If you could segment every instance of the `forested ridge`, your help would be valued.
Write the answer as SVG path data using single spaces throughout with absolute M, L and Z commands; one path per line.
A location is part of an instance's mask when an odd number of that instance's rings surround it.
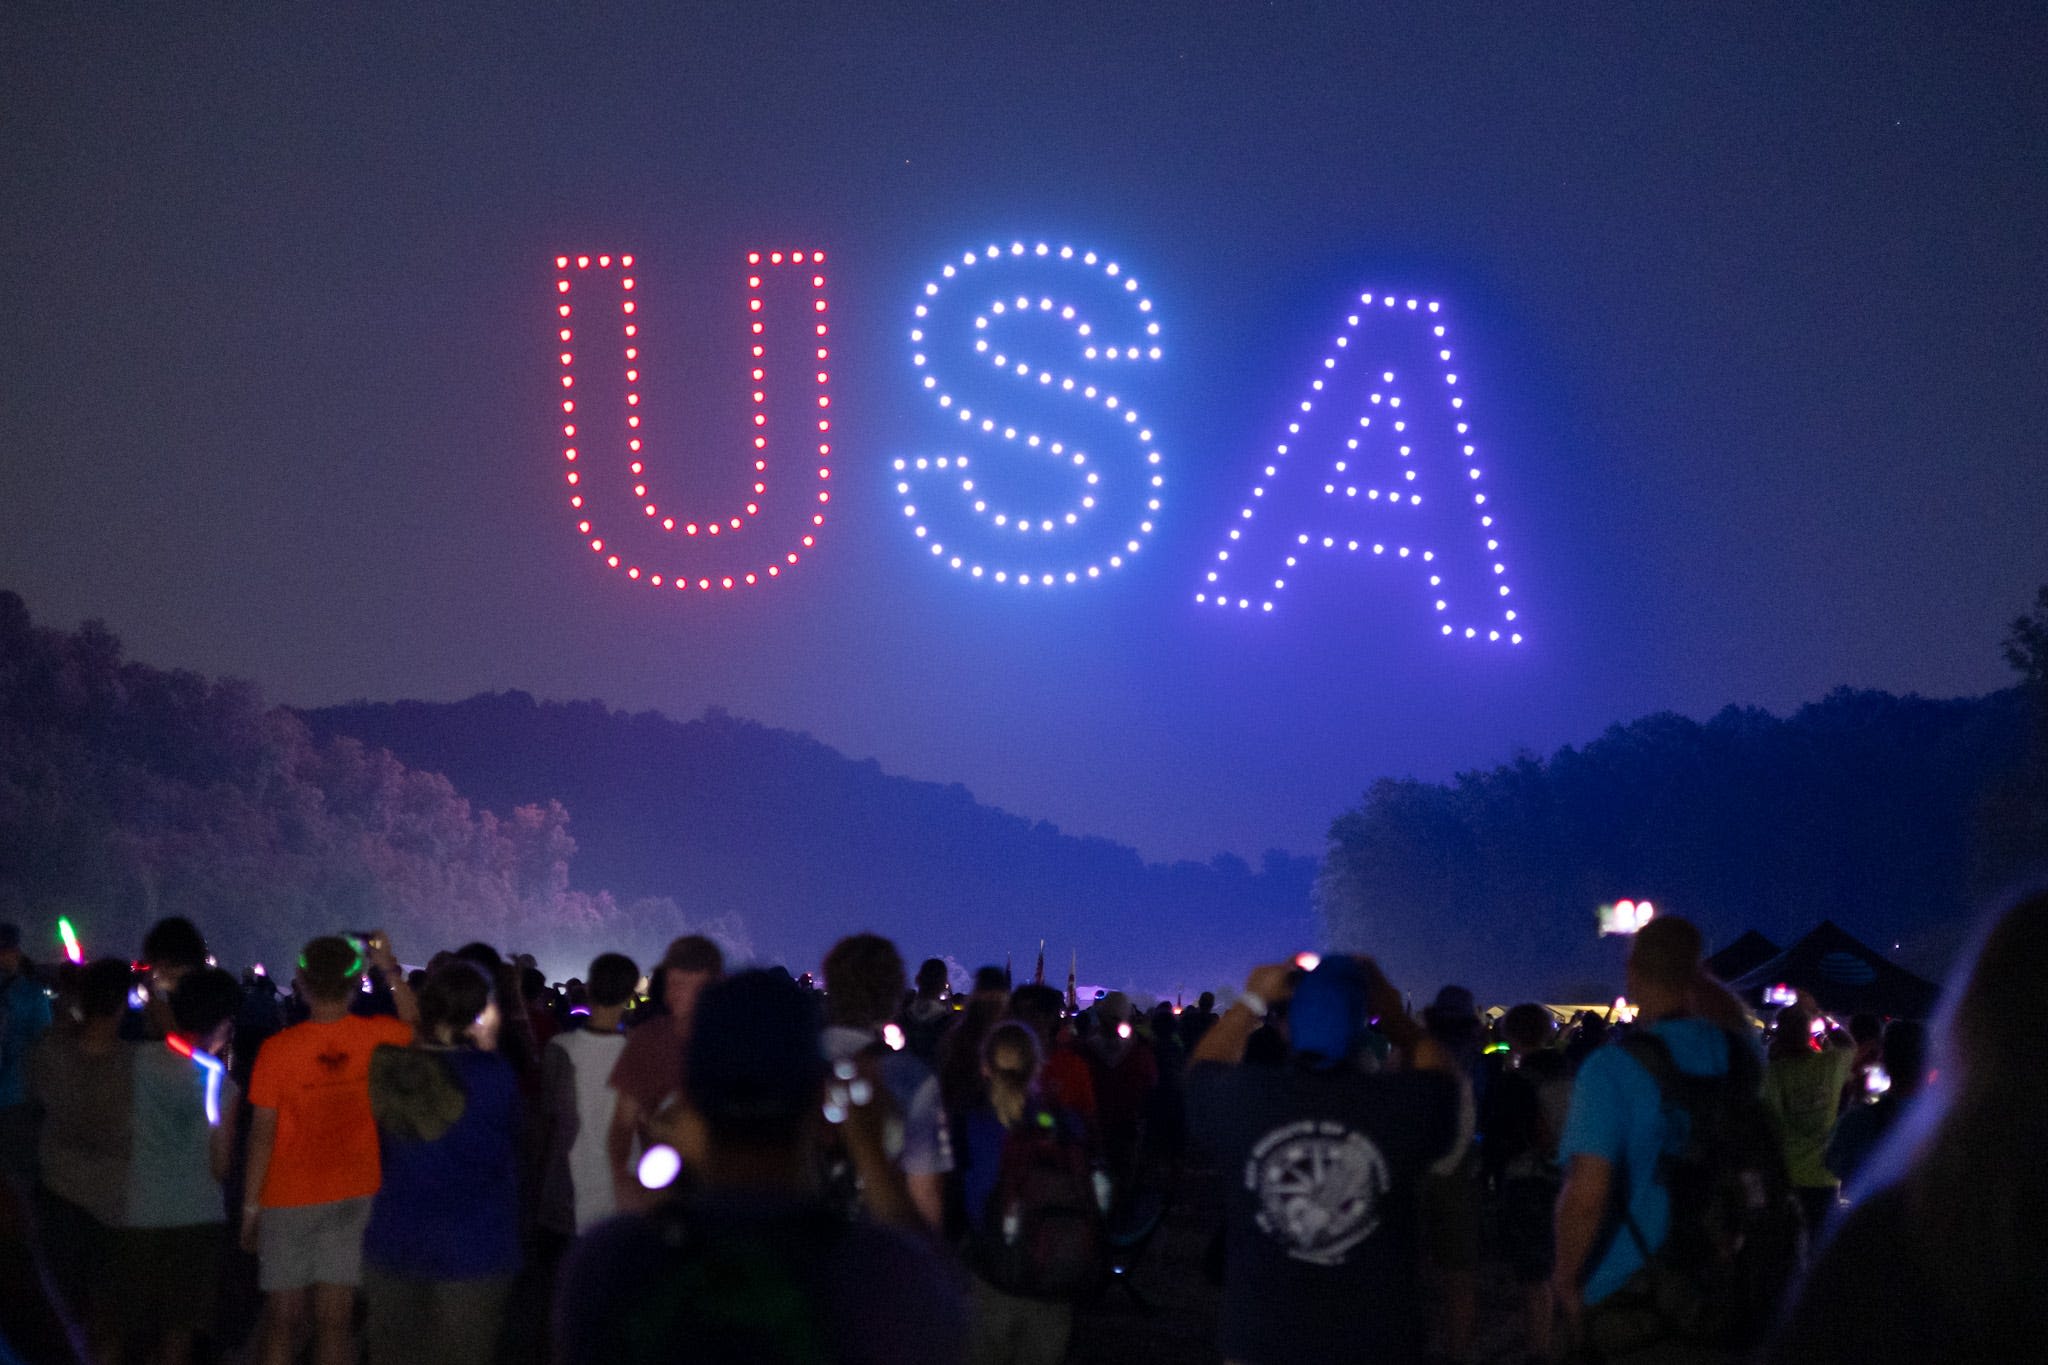
M 1596 939 L 1595 907 L 1624 897 L 1648 899 L 1698 921 L 1716 947 L 1752 928 L 1785 945 L 1826 917 L 1919 972 L 1939 979 L 1978 916 L 2002 895 L 2048 873 L 2048 587 L 2031 614 L 2014 622 L 2003 649 L 2019 685 L 1983 697 L 1940 700 L 1842 688 L 1784 718 L 1733 706 L 1704 723 L 1666 713 L 1615 726 L 1594 742 L 1459 775 L 1447 784 L 1382 779 L 1334 822 L 1316 897 L 1333 943 L 1376 950 L 1424 980 L 1460 977 L 1508 995 L 1539 986 L 1555 995 L 1594 999 L 1620 985 L 1618 945 Z
M 454 703 L 364 702 L 303 712 L 267 705 L 254 686 L 134 663 L 97 622 L 66 632 L 35 625 L 20 597 L 0 592 L 0 914 L 47 938 L 57 914 L 71 914 L 93 946 L 127 952 L 153 917 L 190 914 L 232 959 L 282 958 L 311 933 L 386 924 L 405 942 L 441 945 L 479 937 L 535 952 L 564 974 L 605 945 L 648 956 L 684 928 L 710 928 L 742 954 L 809 967 L 838 934 L 866 927 L 897 936 L 907 953 L 1030 966 L 1042 938 L 1055 981 L 1078 952 L 1082 979 L 1164 992 L 1231 984 L 1249 963 L 1321 940 L 1376 953 L 1417 993 L 1460 979 L 1491 998 L 1610 992 L 1619 986 L 1619 946 L 1594 934 L 1594 907 L 1621 896 L 1645 897 L 1697 919 L 1718 944 L 1753 926 L 1784 943 L 1826 916 L 1920 971 L 1938 975 L 1986 899 L 2043 866 L 2048 849 L 2048 598 L 2007 644 L 2021 685 L 1979 698 L 1936 700 L 1843 689 L 1784 718 L 1733 707 L 1704 722 L 1666 713 L 1615 726 L 1597 740 L 1436 783 L 1385 778 L 1333 821 L 1322 862 L 1270 850 L 1255 868 L 1227 853 L 1207 862 L 1147 863 L 1134 849 L 978 804 L 966 788 L 897 777 L 811 738 L 711 710 L 693 721 L 502 691 Z

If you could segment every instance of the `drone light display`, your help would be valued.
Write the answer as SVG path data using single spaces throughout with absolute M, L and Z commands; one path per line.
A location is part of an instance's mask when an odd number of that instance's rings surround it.
M 1028 588 L 1093 582 L 1124 564 L 1153 532 L 1165 481 L 1152 431 L 1125 399 L 1110 390 L 1114 370 L 1161 359 L 1160 328 L 1151 301 L 1119 263 L 1071 246 L 1015 241 L 967 251 L 923 286 L 909 334 L 912 364 L 935 403 L 1006 461 L 986 474 L 963 453 L 893 460 L 903 515 L 933 558 L 970 579 Z M 965 397 L 943 358 L 956 341 L 986 377 L 1001 374 L 1010 384 L 984 401 Z M 1051 427 L 1015 413 L 1019 390 L 1040 390 L 1051 400 Z M 1083 423 L 1110 428 L 1111 448 L 1053 433 L 1056 426 L 1071 430 Z M 1013 468 L 1019 459 L 1039 463 L 1037 478 Z M 1057 360 L 1047 354 L 1060 346 L 1071 352 Z
M 1102 582 L 1142 550 L 1158 524 L 1166 482 L 1159 442 L 1117 381 L 1165 357 L 1155 307 L 1125 264 L 1069 245 L 1017 240 L 968 250 L 940 266 L 913 303 L 909 359 L 918 388 L 981 449 L 894 457 L 888 469 L 907 529 L 930 558 L 967 580 L 1029 589 Z M 1419 580 L 1440 637 L 1519 645 L 1525 638 L 1440 302 L 1367 291 L 1337 330 L 1192 594 L 1199 607 L 1269 614 L 1311 560 L 1343 556 L 1378 561 Z M 558 255 L 553 260 L 563 475 L 579 533 L 602 564 L 635 584 L 717 595 L 778 579 L 814 547 L 831 498 L 832 426 L 824 251 L 749 252 L 745 316 L 751 405 L 745 485 L 734 506 L 693 514 L 657 498 L 643 386 L 641 293 L 632 255 Z M 807 431 L 792 439 L 815 469 L 771 472 L 770 365 L 805 378 Z M 616 358 L 624 402 L 607 413 L 592 412 L 578 356 Z M 771 487 L 807 506 L 791 542 L 770 544 L 760 520 Z M 784 285 L 802 293 L 801 323 L 766 306 Z
M 642 390 L 642 322 L 633 255 L 559 255 L 554 259 L 562 450 L 569 504 L 580 533 L 605 566 L 647 587 L 713 592 L 755 586 L 779 577 L 815 545 L 831 496 L 830 350 L 822 250 L 749 252 L 746 327 L 752 412 L 748 430 L 750 470 L 738 504 L 703 516 L 663 505 L 650 490 L 654 463 Z M 801 326 L 809 330 L 775 358 L 809 380 L 815 429 L 796 439 L 815 454 L 815 478 L 798 480 L 797 498 L 814 505 L 794 544 L 748 545 L 744 561 L 707 568 L 688 542 L 731 540 L 754 526 L 769 495 L 770 427 L 766 403 L 771 334 L 765 302 L 771 277 L 808 291 Z M 622 409 L 607 416 L 578 411 L 578 352 L 589 358 L 593 347 L 616 357 L 624 383 Z M 628 548 L 627 543 L 646 544 L 645 534 L 607 529 L 599 524 L 598 480 L 629 487 L 640 520 L 671 540 L 649 555 Z M 616 313 L 601 299 L 587 322 L 578 314 L 578 282 L 592 278 L 617 282 Z
M 1481 484 L 1476 445 L 1439 302 L 1367 291 L 1333 338 L 1236 519 L 1195 594 L 1197 604 L 1270 613 L 1289 582 L 1313 556 L 1365 554 L 1426 579 L 1441 636 L 1520 644 L 1522 639 L 1493 512 Z M 1320 483 L 1320 512 L 1305 511 L 1298 497 L 1281 510 L 1269 494 Z

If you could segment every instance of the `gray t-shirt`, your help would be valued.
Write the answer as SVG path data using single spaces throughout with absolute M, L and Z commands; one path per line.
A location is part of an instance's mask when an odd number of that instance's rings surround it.
M 45 1111 L 38 1149 L 42 1183 L 51 1193 L 81 1208 L 109 1227 L 122 1225 L 126 1214 L 126 1179 L 131 1143 L 131 1047 L 122 1043 L 98 1054 L 81 1048 L 71 1034 L 60 1032 L 47 1036 L 29 1055 L 30 1089 Z
M 128 1179 L 126 1226 L 141 1228 L 181 1227 L 226 1221 L 220 1186 L 211 1172 L 210 1145 L 214 1130 L 205 1112 L 206 1075 L 199 1065 L 158 1042 L 133 1043 L 133 1142 Z M 231 1115 L 236 1095 L 232 1081 L 221 1078 L 218 1112 Z

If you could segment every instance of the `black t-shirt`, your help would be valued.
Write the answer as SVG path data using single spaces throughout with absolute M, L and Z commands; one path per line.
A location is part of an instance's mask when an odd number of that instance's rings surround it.
M 605 1222 L 578 1240 L 557 1286 L 555 1359 L 565 1365 L 900 1365 L 909 1359 L 954 1360 L 965 1352 L 966 1320 L 963 1278 L 924 1239 L 836 1216 L 818 1205 L 706 1191 L 685 1204 Z
M 2048 1312 L 2039 1296 L 2020 1296 L 2006 1305 L 2005 1322 L 1975 1330 L 1962 1321 L 1926 1271 L 1904 1190 L 1894 1185 L 1870 1196 L 1835 1226 L 1833 1235 L 1807 1276 L 1772 1343 L 1758 1358 L 1765 1365 L 1926 1365 L 1930 1362 L 2037 1361 L 2043 1358 Z
M 1366 1075 L 1200 1063 L 1190 1068 L 1186 1086 L 1193 1131 L 1219 1161 L 1225 1180 L 1227 1228 L 1225 1286 L 1218 1342 L 1226 1358 L 1254 1365 L 1296 1365 L 1307 1360 L 1419 1360 L 1424 1348 L 1424 1323 L 1418 1282 L 1418 1182 L 1428 1165 L 1448 1153 L 1457 1137 L 1458 1092 L 1455 1077 L 1435 1071 Z

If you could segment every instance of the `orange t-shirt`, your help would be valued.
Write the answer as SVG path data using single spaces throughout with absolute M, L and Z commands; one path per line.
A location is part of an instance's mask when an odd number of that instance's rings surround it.
M 412 1027 L 394 1018 L 350 1016 L 331 1023 L 308 1021 L 283 1030 L 266 1041 L 258 1054 L 248 1093 L 250 1104 L 278 1111 L 276 1139 L 259 1203 L 270 1208 L 318 1204 L 373 1195 L 381 1182 L 378 1133 L 372 1113 L 368 1082 L 371 1051 L 379 1044 L 409 1045 L 413 1038 Z

